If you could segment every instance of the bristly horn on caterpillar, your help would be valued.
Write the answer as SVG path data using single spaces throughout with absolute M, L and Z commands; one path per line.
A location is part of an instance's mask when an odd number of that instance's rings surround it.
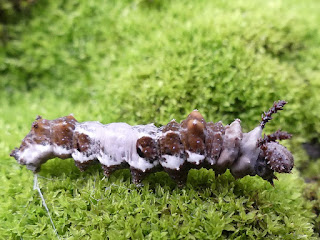
M 196 110 L 190 113 L 187 118 L 180 123 L 173 120 L 163 127 L 157 128 L 154 124 L 131 126 L 125 123 L 112 123 L 105 125 L 98 122 L 86 122 L 80 123 L 71 115 L 53 120 L 48 120 L 37 117 L 29 133 L 23 140 L 19 148 L 14 149 L 10 155 L 35 173 L 39 171 L 42 164 L 51 158 L 58 157 L 63 159 L 72 157 L 80 170 L 84 171 L 93 162 L 100 162 L 106 176 L 108 176 L 117 169 L 130 168 L 132 176 L 132 180 L 135 184 L 140 185 L 145 176 L 153 172 L 165 170 L 181 187 L 185 184 L 189 170 L 193 168 L 203 168 L 212 169 L 218 174 L 222 174 L 229 168 L 234 178 L 241 178 L 247 175 L 258 175 L 272 184 L 275 177 L 274 172 L 285 173 L 291 172 L 294 164 L 293 155 L 283 146 L 276 141 L 291 138 L 289 133 L 278 131 L 261 139 L 262 131 L 266 123 L 272 119 L 272 115 L 283 108 L 285 101 L 277 101 L 269 110 L 262 115 L 262 119 L 259 125 L 248 133 L 243 133 L 241 127 L 239 118 L 229 125 L 224 126 L 221 122 L 206 122 L 201 114 Z

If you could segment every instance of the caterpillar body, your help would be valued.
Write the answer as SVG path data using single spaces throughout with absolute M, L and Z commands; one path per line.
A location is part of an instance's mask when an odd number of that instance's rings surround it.
M 31 130 L 22 141 L 20 147 L 13 150 L 10 155 L 35 173 L 39 171 L 42 164 L 48 160 L 57 157 L 63 159 L 72 157 L 77 167 L 82 171 L 86 170 L 89 165 L 95 162 L 100 162 L 106 176 L 119 169 L 130 168 L 133 183 L 140 185 L 142 180 L 150 173 L 158 171 L 166 171 L 179 186 L 183 186 L 187 179 L 188 171 L 193 168 L 203 168 L 212 169 L 218 174 L 223 174 L 228 168 L 235 178 L 241 178 L 247 175 L 258 175 L 272 184 L 275 177 L 274 172 L 285 173 L 291 172 L 294 164 L 293 155 L 282 145 L 277 140 L 290 139 L 291 135 L 286 132 L 278 131 L 267 136 L 261 137 L 265 124 L 272 119 L 271 115 L 282 109 L 286 102 L 278 101 L 266 112 L 262 116 L 260 124 L 250 132 L 243 134 L 239 118 L 229 125 L 223 126 L 222 122 L 206 122 L 201 114 L 196 110 L 190 113 L 187 118 L 180 123 L 173 120 L 163 127 L 158 128 L 153 124 L 132 126 L 125 123 L 112 123 L 104 125 L 98 122 L 86 122 L 80 123 L 71 115 L 53 120 L 47 120 L 38 116 L 32 125 Z

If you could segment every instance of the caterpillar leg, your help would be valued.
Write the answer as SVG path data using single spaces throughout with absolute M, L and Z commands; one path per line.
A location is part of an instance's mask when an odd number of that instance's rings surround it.
M 151 169 L 147 169 L 144 171 L 141 170 L 131 166 L 130 169 L 131 174 L 132 178 L 132 183 L 136 185 L 139 187 L 143 186 L 142 181 L 149 175 L 156 172 L 163 171 L 163 169 L 162 167 L 158 165 Z
M 77 166 L 77 167 L 81 172 L 86 171 L 89 167 L 90 166 L 95 163 L 97 163 L 97 161 L 95 160 L 90 160 L 86 162 L 84 162 L 74 161 L 76 166 Z
M 184 187 L 187 181 L 188 174 L 189 168 L 185 167 L 183 167 L 179 170 L 167 168 L 164 169 L 173 180 L 175 181 L 179 188 L 180 188 Z
M 143 186 L 142 181 L 151 173 L 148 171 L 144 172 L 140 170 L 133 167 L 130 167 L 130 170 L 132 178 L 132 183 L 136 185 L 138 187 L 139 187 Z
M 126 163 L 123 163 L 123 164 L 111 166 L 107 166 L 102 164 L 101 166 L 104 172 L 104 174 L 106 177 L 110 177 L 111 174 L 117 170 L 124 169 L 130 168 L 128 167 L 130 166 Z

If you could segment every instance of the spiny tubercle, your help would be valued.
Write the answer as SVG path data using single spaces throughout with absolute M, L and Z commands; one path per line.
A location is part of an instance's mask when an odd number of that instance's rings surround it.
M 268 135 L 264 135 L 264 138 L 259 140 L 257 144 L 257 146 L 261 147 L 262 145 L 267 143 L 268 142 L 275 142 L 277 140 L 282 140 L 289 139 L 293 136 L 292 135 L 284 131 L 278 130 L 276 132 Z
M 265 124 L 271 120 L 272 120 L 272 115 L 276 113 L 281 110 L 283 110 L 284 105 L 288 103 L 287 102 L 282 100 L 280 100 L 276 102 L 275 101 L 272 107 L 266 112 L 263 113 L 265 114 L 262 114 L 260 125 L 262 128 L 262 130 L 265 126 Z

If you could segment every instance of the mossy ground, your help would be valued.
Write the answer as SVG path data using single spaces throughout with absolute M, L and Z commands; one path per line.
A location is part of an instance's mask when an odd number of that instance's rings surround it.
M 266 128 L 267 133 L 280 128 L 294 134 L 293 140 L 285 144 L 295 155 L 297 168 L 310 164 L 300 148 L 300 143 L 320 138 L 320 73 L 319 69 L 320 49 L 319 21 L 320 3 L 316 1 L 151 1 L 57 1 L 36 1 L 29 13 L 14 24 L 6 26 L 6 36 L 0 50 L 0 87 L 1 91 L 0 126 L 0 237 L 15 239 L 52 239 L 56 237 L 37 191 L 33 190 L 33 174 L 9 156 L 10 150 L 17 146 L 28 131 L 34 118 L 38 115 L 51 119 L 73 113 L 78 121 L 97 120 L 106 123 L 120 121 L 136 124 L 154 122 L 159 126 L 174 118 L 181 121 L 192 109 L 198 108 L 208 120 L 230 123 L 234 118 L 241 118 L 244 130 L 249 130 L 257 125 L 261 112 L 268 109 L 276 99 L 286 99 L 289 103 Z M 190 171 L 187 187 L 178 190 L 166 174 L 158 173 L 145 180 L 145 187 L 138 189 L 130 183 L 129 171 L 116 172 L 110 179 L 104 179 L 101 168 L 94 166 L 84 173 L 80 173 L 71 160 L 54 159 L 45 164 L 40 173 L 40 186 L 60 237 L 68 239 L 142 238 L 153 239 L 213 239 L 218 238 L 249 239 L 309 239 L 317 236 L 315 232 L 320 221 L 315 214 L 319 208 L 319 190 L 317 185 L 307 185 L 298 169 L 288 175 L 281 175 L 274 188 L 256 176 L 235 181 L 229 172 L 215 179 L 213 171 L 195 170 Z M 308 176 L 319 177 L 319 160 L 304 168 Z

